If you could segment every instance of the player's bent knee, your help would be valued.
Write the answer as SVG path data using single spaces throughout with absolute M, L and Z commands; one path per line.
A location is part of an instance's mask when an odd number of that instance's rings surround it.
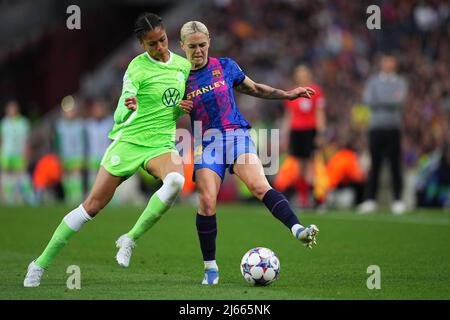
M 259 183 L 251 183 L 248 187 L 252 194 L 259 199 L 260 197 L 261 199 L 270 188 L 268 185 Z
M 165 202 L 166 204 L 170 204 L 174 202 L 176 198 L 181 191 L 184 185 L 185 179 L 183 175 L 177 172 L 171 172 L 167 174 L 163 181 L 163 186 L 156 192 L 161 201 Z

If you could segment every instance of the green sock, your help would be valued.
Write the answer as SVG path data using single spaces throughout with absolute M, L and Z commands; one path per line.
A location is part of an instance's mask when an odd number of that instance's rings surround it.
M 72 201 L 71 194 L 71 178 L 70 176 L 66 176 L 65 178 L 64 176 L 63 182 L 64 200 L 66 203 L 70 203 Z
M 97 173 L 97 170 L 94 171 L 92 168 L 89 172 L 88 177 L 88 182 L 89 190 L 91 190 L 95 182 Z
M 82 183 L 81 176 L 78 174 L 74 174 L 72 178 L 72 191 L 71 191 L 73 198 L 72 197 L 73 203 L 78 203 L 82 201 L 83 193 Z
M 21 183 L 25 200 L 26 200 L 27 204 L 31 205 L 35 205 L 36 203 L 36 197 L 34 193 L 32 182 L 30 178 L 27 174 L 22 174 L 20 178 Z
M 14 204 L 15 200 L 15 178 L 10 175 L 6 174 L 2 177 L 2 184 L 4 197 L 6 204 L 10 205 Z
M 78 174 L 71 173 L 69 174 L 68 174 L 63 183 L 65 198 L 66 203 L 73 204 L 81 203 L 83 194 L 81 176 Z
M 128 236 L 132 239 L 137 240 L 158 221 L 162 216 L 170 207 L 170 206 L 161 201 L 156 193 L 151 197 L 151 198 L 147 206 L 132 229 L 128 232 Z
M 41 255 L 36 259 L 35 263 L 42 268 L 47 269 L 50 264 L 58 254 L 61 250 L 67 243 L 68 241 L 76 232 L 69 227 L 64 220 L 63 220 L 57 228 L 47 246 Z

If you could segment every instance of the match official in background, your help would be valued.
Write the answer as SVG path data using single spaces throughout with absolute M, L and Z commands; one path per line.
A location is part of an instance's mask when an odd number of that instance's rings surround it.
M 365 85 L 363 96 L 363 102 L 369 106 L 371 111 L 369 134 L 369 146 L 371 158 L 371 167 L 369 175 L 367 200 L 360 205 L 359 210 L 360 213 L 368 213 L 376 210 L 378 206 L 376 201 L 379 184 L 379 178 L 384 158 L 388 159 L 390 166 L 391 181 L 393 190 L 393 202 L 391 206 L 391 211 L 395 214 L 401 214 L 406 211 L 406 207 L 401 198 L 403 185 L 401 147 L 401 137 L 402 107 L 405 101 L 407 93 L 407 84 L 403 78 L 396 73 L 397 61 L 392 55 L 384 55 L 381 59 L 381 71 L 377 74 L 370 77 Z
M 293 78 L 296 86 L 304 87 L 308 87 L 314 90 L 315 94 L 309 99 L 301 97 L 294 100 L 286 100 L 284 104 L 286 110 L 284 115 L 282 129 L 283 131 L 282 136 L 288 137 L 288 156 L 281 166 L 279 173 L 275 179 L 274 185 L 277 190 L 284 192 L 288 187 L 293 186 L 297 192 L 298 198 L 298 203 L 301 208 L 310 208 L 317 204 L 318 200 L 315 196 L 311 196 L 310 191 L 314 190 L 315 180 L 314 166 L 315 164 L 316 149 L 323 146 L 326 129 L 325 102 L 325 97 L 322 90 L 314 81 L 311 69 L 305 65 L 298 65 L 294 71 Z M 282 149 L 286 149 L 283 145 Z

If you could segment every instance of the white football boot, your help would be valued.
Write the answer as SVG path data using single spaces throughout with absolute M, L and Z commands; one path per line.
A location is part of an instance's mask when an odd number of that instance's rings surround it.
M 391 210 L 394 215 L 400 215 L 404 214 L 407 210 L 405 203 L 399 200 L 398 200 L 394 202 L 391 207 Z
M 210 268 L 212 269 L 205 269 L 204 280 L 203 278 L 202 284 L 205 285 L 217 285 L 219 282 L 219 273 L 218 269 L 214 268 Z
M 312 248 L 312 246 L 317 244 L 316 241 L 316 237 L 319 231 L 319 230 L 316 225 L 312 224 L 307 227 L 298 229 L 296 233 L 296 237 L 302 242 L 303 242 L 306 247 Z
M 116 242 L 116 247 L 119 248 L 119 249 L 116 255 L 116 259 L 119 265 L 125 268 L 129 266 L 130 261 L 132 253 L 132 249 L 136 246 L 135 241 L 130 238 L 129 238 L 127 234 L 123 234 L 125 235 L 120 236 L 118 240 Z
M 27 273 L 26 275 L 23 283 L 24 287 L 38 287 L 40 284 L 41 278 L 45 270 L 41 267 L 36 264 L 33 260 L 28 266 Z
M 357 213 L 362 215 L 371 213 L 377 210 L 378 207 L 376 202 L 373 200 L 366 200 L 358 206 L 358 210 Z

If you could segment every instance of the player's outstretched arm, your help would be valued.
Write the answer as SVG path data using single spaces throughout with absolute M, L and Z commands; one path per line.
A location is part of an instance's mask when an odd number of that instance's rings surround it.
M 314 90 L 308 87 L 298 87 L 292 90 L 286 91 L 279 89 L 274 88 L 264 84 L 256 83 L 248 77 L 246 76 L 242 83 L 235 87 L 237 91 L 249 95 L 261 98 L 268 99 L 286 99 L 293 100 L 302 97 L 310 99 L 312 94 L 316 94 Z

